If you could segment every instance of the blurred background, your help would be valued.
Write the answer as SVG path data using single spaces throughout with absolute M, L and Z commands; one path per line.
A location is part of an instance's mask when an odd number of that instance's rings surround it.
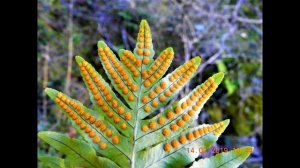
M 229 149 L 246 145 L 250 145 L 255 147 L 253 154 L 242 167 L 262 167 L 262 43 L 262 0 L 153 0 L 149 1 L 135 0 L 38 0 L 38 101 L 37 111 L 38 115 L 38 130 L 50 130 L 68 134 L 73 137 L 77 137 L 75 130 L 71 128 L 69 122 L 57 106 L 45 96 L 43 89 L 47 86 L 61 91 L 91 107 L 87 91 L 80 76 L 79 70 L 74 61 L 74 55 L 80 55 L 92 64 L 105 77 L 97 53 L 97 40 L 103 40 L 116 52 L 120 49 L 124 48 L 132 50 L 135 45 L 139 24 L 142 19 L 147 19 L 151 28 L 154 47 L 157 56 L 162 50 L 168 47 L 173 47 L 175 54 L 174 60 L 168 72 L 172 71 L 186 61 L 198 55 L 202 56 L 202 63 L 196 75 L 175 99 L 179 99 L 216 72 L 222 71 L 226 73 L 225 79 L 218 89 L 206 104 L 199 115 L 198 123 L 214 123 L 228 118 L 232 121 L 214 147 L 218 148 L 225 147 Z M 38 139 L 38 155 L 62 155 Z

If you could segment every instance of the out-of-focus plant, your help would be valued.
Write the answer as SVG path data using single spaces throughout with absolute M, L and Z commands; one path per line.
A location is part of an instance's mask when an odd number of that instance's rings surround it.
M 242 58 L 236 59 L 229 58 L 217 62 L 217 66 L 218 70 L 227 74 L 224 80 L 224 85 L 223 85 L 226 90 L 226 94 L 222 95 L 226 101 L 225 103 L 219 101 L 217 105 L 216 103 L 207 109 L 211 120 L 214 121 L 218 121 L 224 117 L 228 117 L 232 119 L 233 132 L 231 133 L 234 135 L 248 135 L 261 132 L 260 131 L 262 123 L 262 109 L 261 80 L 261 65 L 255 58 L 251 59 L 246 59 Z

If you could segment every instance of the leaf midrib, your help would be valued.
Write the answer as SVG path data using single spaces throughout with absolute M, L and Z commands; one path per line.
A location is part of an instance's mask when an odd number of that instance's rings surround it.
M 143 62 L 140 69 L 140 75 L 139 90 L 138 95 L 136 101 L 136 114 L 134 126 L 133 131 L 133 143 L 132 154 L 132 158 L 130 159 L 130 163 L 132 168 L 136 165 L 135 164 L 136 150 L 135 152 L 136 145 L 135 145 L 137 141 L 136 139 L 135 139 L 137 135 L 137 126 L 139 122 L 138 123 L 139 119 L 139 117 L 138 119 L 140 109 L 139 108 L 138 109 L 140 96 L 142 92 L 142 81 L 143 81 L 142 77 L 141 72 L 143 69 Z M 145 24 L 144 26 L 144 37 L 145 35 Z M 144 59 L 144 54 L 142 57 L 142 63 Z

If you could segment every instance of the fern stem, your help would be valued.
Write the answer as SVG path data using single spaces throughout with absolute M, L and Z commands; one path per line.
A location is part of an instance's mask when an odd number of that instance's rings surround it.
M 68 54 L 67 71 L 66 80 L 65 89 L 65 93 L 69 94 L 70 93 L 71 77 L 72 70 L 73 52 L 73 33 L 73 15 L 72 17 L 73 7 L 74 3 L 73 0 L 71 0 L 70 4 L 69 5 L 68 25 L 68 31 L 69 35 L 68 40 Z
M 130 163 L 131 164 L 131 168 L 135 168 L 135 146 L 137 145 L 135 145 L 137 138 L 136 139 L 137 131 L 138 118 L 139 114 L 139 103 L 142 87 L 142 77 L 140 72 L 140 75 L 139 90 L 137 97 L 137 101 L 136 108 L 137 109 L 136 114 L 134 125 L 133 136 L 133 142 L 132 155 Z M 141 72 L 142 70 L 143 64 L 141 67 Z
M 43 77 L 43 88 L 44 90 L 47 86 L 48 82 L 48 63 L 50 58 L 49 49 L 49 44 L 47 44 L 45 48 L 45 52 L 43 53 L 44 59 Z M 43 92 L 43 111 L 42 118 L 45 122 L 47 118 L 47 99 L 45 89 Z
M 137 96 L 136 111 L 136 115 L 134 124 L 133 137 L 133 142 L 132 155 L 130 163 L 131 164 L 130 166 L 131 168 L 135 168 L 135 160 L 136 150 L 135 152 L 136 145 L 135 145 L 137 138 L 136 139 L 137 134 L 137 130 L 138 130 L 137 126 L 139 117 L 139 110 L 140 112 L 139 106 L 139 102 L 141 94 L 142 89 L 142 85 L 143 79 L 141 73 L 140 74 L 139 89 L 139 91 Z M 140 70 L 140 72 L 142 72 L 143 68 L 143 64 L 142 63 Z M 142 57 L 142 62 L 144 59 L 144 54 Z

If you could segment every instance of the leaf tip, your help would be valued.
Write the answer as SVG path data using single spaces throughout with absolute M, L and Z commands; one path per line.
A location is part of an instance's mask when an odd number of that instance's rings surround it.
M 46 87 L 45 90 L 46 93 L 48 94 L 50 92 L 51 88 Z
M 221 72 L 217 73 L 213 75 L 214 81 L 217 85 L 219 85 L 224 77 L 224 72 Z
M 124 51 L 126 50 L 122 49 L 119 49 L 118 51 L 118 55 L 121 56 L 122 56 Z
M 191 60 L 195 63 L 193 64 L 200 65 L 201 61 L 202 60 L 200 56 L 197 56 L 195 57 Z
M 254 148 L 255 147 L 250 146 L 246 146 L 246 148 L 245 146 L 246 152 L 250 153 L 249 154 L 253 152 Z
M 47 87 L 45 90 L 46 94 L 51 98 L 54 98 L 55 96 L 58 92 L 57 90 L 50 88 Z
M 169 47 L 165 50 L 168 52 L 174 52 L 172 47 Z
M 102 48 L 107 47 L 106 43 L 103 41 L 98 41 L 98 45 L 97 43 L 98 48 Z
M 140 25 L 143 26 L 148 26 L 148 23 L 146 19 L 142 19 Z
M 84 59 L 80 56 L 75 56 L 75 59 L 78 64 L 84 61 Z
M 229 125 L 230 121 L 230 119 L 227 119 L 222 122 L 224 122 L 224 126 L 227 127 Z
M 38 133 L 38 137 L 42 139 L 44 139 L 42 138 L 46 135 L 47 131 L 39 131 Z

